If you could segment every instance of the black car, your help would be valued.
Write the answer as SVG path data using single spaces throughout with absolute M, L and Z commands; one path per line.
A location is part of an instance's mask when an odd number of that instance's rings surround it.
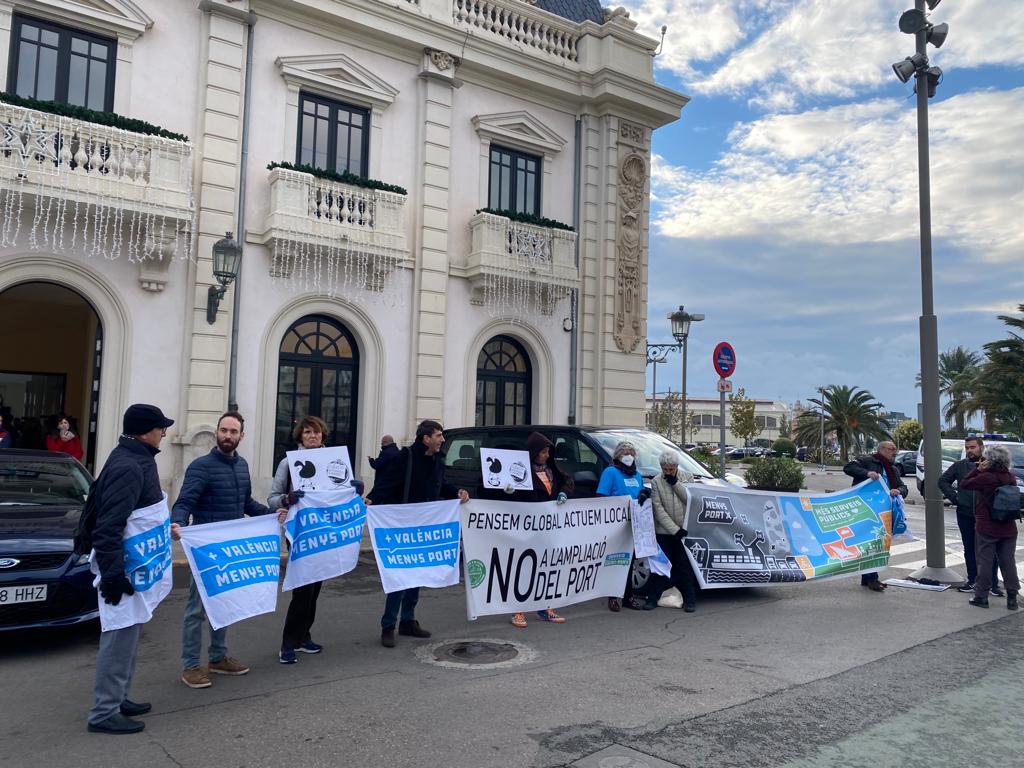
M 897 453 L 893 463 L 894 467 L 901 476 L 915 475 L 918 452 L 911 450 L 905 450 Z
M 93 479 L 86 468 L 66 454 L 43 451 L 0 449 L 0 631 L 76 624 L 98 618 L 97 594 L 87 556 L 73 555 L 73 537 Z

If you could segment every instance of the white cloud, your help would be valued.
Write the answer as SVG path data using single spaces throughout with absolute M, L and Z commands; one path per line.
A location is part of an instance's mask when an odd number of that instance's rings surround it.
M 915 240 L 918 234 L 916 114 L 912 103 L 878 100 L 765 118 L 736 126 L 728 139 L 729 148 L 710 171 L 701 173 L 670 165 L 656 155 L 652 171 L 657 231 L 664 235 L 697 239 L 768 237 L 781 242 L 819 243 L 824 246 Z M 933 236 L 968 250 L 983 261 L 1020 261 L 1024 248 L 1024 230 L 1018 220 L 1024 205 L 1024 157 L 1019 142 L 1024 133 L 1024 87 L 1008 91 L 979 91 L 932 103 L 931 114 Z

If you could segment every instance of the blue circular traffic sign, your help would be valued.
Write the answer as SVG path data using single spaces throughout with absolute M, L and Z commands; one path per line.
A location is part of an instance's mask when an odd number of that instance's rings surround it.
M 714 348 L 713 359 L 713 366 L 720 377 L 725 378 L 729 377 L 735 372 L 736 366 L 736 353 L 732 346 L 727 342 L 721 342 Z

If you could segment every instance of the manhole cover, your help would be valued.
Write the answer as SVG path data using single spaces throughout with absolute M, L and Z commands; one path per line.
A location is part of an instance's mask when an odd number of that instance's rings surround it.
M 499 639 L 480 638 L 449 640 L 419 647 L 416 653 L 424 662 L 450 668 L 477 669 L 487 669 L 524 664 L 534 660 L 536 654 L 534 650 L 520 643 Z

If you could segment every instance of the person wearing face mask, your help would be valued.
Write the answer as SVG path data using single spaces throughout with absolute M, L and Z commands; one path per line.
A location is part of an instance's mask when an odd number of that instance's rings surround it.
M 637 471 L 635 446 L 631 442 L 621 441 L 614 450 L 612 464 L 603 471 L 595 494 L 601 496 L 629 496 L 634 499 L 639 499 L 642 492 L 649 493 L 644 487 L 643 476 Z M 621 609 L 622 599 L 631 599 L 632 589 L 628 578 L 624 598 L 608 598 L 608 609 L 616 613 Z M 631 564 L 629 573 L 633 573 Z
M 671 564 L 671 578 L 667 578 L 652 573 L 650 586 L 648 590 L 648 604 L 657 604 L 662 592 L 670 586 L 676 586 L 683 598 L 683 610 L 688 613 L 696 610 L 696 578 L 683 544 L 687 532 L 684 525 L 688 496 L 684 485 L 693 481 L 693 476 L 687 472 L 680 472 L 678 465 L 679 457 L 675 451 L 665 451 L 660 458 L 661 474 L 652 480 L 651 496 L 657 542 Z

